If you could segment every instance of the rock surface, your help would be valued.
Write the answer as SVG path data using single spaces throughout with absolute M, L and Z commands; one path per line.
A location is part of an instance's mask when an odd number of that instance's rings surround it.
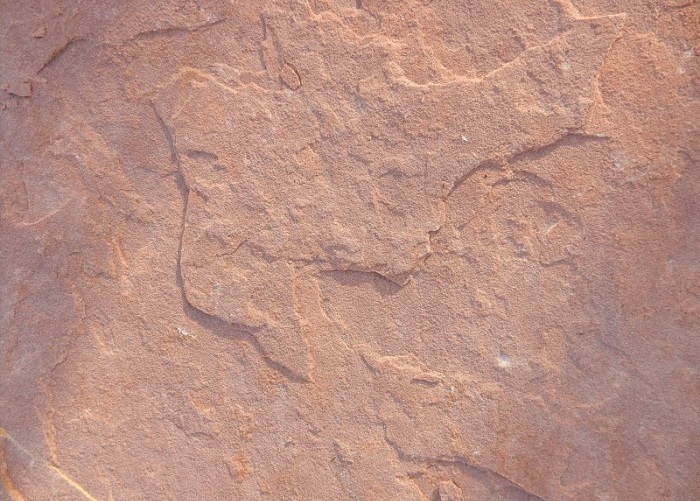
M 512 2 L 438 0 L 133 0 L 121 2 L 0 1 L 0 500 L 495 500 L 697 500 L 700 487 L 700 2 L 684 0 L 532 0 Z

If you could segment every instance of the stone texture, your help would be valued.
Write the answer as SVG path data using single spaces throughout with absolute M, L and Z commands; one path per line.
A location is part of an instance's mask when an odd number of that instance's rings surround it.
M 686 0 L 533 0 L 513 2 L 437 0 L 98 1 L 0 1 L 0 500 L 495 500 L 696 500 L 700 492 L 700 3 Z

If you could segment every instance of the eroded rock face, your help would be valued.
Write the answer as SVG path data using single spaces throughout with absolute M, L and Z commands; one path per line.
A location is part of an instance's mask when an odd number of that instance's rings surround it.
M 6 499 L 154 499 L 691 500 L 697 496 L 700 411 L 698 384 L 700 280 L 700 66 L 697 55 L 700 6 L 692 3 L 579 0 L 543 2 L 371 1 L 160 1 L 100 3 L 3 2 L 0 65 L 0 355 L 0 478 Z

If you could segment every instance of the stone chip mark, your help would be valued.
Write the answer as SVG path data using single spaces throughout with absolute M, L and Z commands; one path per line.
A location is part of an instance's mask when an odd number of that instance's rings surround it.
M 302 86 L 301 78 L 299 74 L 295 68 L 291 65 L 285 62 L 280 73 L 280 78 L 285 85 L 292 90 L 297 90 Z

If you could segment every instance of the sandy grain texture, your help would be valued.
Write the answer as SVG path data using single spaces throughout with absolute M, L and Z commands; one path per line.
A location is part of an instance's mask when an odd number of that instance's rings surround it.
M 0 501 L 130 500 L 695 501 L 700 492 L 700 3 L 692 0 L 355 0 L 132 0 L 126 1 L 0 0 Z

